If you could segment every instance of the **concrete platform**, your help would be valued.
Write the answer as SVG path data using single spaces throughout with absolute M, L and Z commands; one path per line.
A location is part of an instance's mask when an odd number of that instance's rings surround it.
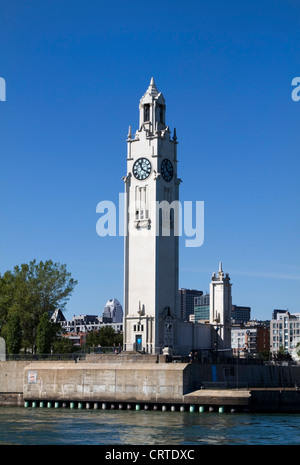
M 229 389 L 223 390 L 211 389 L 201 389 L 190 393 L 183 396 L 185 403 L 193 404 L 214 405 L 225 405 L 244 406 L 248 406 L 251 398 L 251 391 L 247 390 L 233 390 Z

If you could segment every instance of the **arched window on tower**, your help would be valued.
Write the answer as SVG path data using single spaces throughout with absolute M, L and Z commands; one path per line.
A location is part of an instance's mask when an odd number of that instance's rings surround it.
M 150 121 L 150 104 L 145 104 L 144 107 L 144 122 L 146 122 Z
M 165 124 L 165 106 L 163 105 L 159 105 L 159 122 Z

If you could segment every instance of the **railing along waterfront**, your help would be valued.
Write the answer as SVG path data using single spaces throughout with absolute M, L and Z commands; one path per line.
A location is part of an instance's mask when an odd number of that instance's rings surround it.
M 236 357 L 220 356 L 212 352 L 212 353 L 199 354 L 197 358 L 195 358 L 191 361 L 189 357 L 181 355 L 169 356 L 165 359 L 167 363 L 191 363 L 204 365 L 205 364 L 258 365 L 295 366 L 299 365 L 297 362 L 289 360 L 265 360 L 261 358 L 251 357 L 240 358 Z M 87 348 L 82 351 L 78 351 L 71 353 L 53 353 L 45 354 L 33 353 L 5 354 L 5 361 L 82 361 L 86 360 L 87 355 L 100 355 L 99 362 L 101 362 L 101 356 L 102 354 L 114 356 L 125 354 L 125 352 L 114 346 L 106 346 L 108 347 L 94 348 Z M 136 351 L 136 355 L 140 354 Z
M 51 354 L 37 354 L 29 353 L 23 354 L 25 353 L 17 354 L 6 354 L 6 361 L 62 361 L 75 361 L 79 359 L 85 359 L 85 353 L 75 352 L 77 353 Z

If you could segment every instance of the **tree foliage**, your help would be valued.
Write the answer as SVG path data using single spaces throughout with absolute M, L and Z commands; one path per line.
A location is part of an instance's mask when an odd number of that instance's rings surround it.
M 6 342 L 6 349 L 8 353 L 13 354 L 18 354 L 22 346 L 22 330 L 19 315 L 15 312 L 14 312 L 8 322 L 6 326 L 4 331 L 3 331 Z
M 59 337 L 61 338 L 56 339 L 53 344 L 53 349 L 54 353 L 61 354 L 72 353 L 76 351 L 76 350 L 80 352 L 81 348 L 76 348 L 73 343 L 72 341 L 67 338 L 63 337 Z
M 8 333 L 9 323 L 13 315 L 18 315 L 22 333 L 22 346 L 26 351 L 29 347 L 32 351 L 36 344 L 37 330 L 41 318 L 45 314 L 49 317 L 57 307 L 64 308 L 73 291 L 77 281 L 72 278 L 65 265 L 59 263 L 55 263 L 51 260 L 37 262 L 34 260 L 27 264 L 23 264 L 19 266 L 15 266 L 13 271 L 6 271 L 2 277 L 0 274 L 0 334 L 4 336 Z M 42 339 L 41 332 L 38 338 Z
M 90 332 L 87 337 L 86 343 L 87 347 L 98 347 L 96 346 L 109 347 L 115 345 L 122 344 L 123 337 L 121 333 L 117 333 L 111 326 L 105 326 L 98 331 Z
M 274 354 L 274 360 L 277 361 L 288 361 L 292 360 L 292 359 L 291 355 L 287 352 L 285 350 L 283 346 L 281 345 L 278 350 L 277 353 Z
M 52 323 L 49 319 L 48 313 L 44 313 L 41 317 L 38 324 L 37 328 L 36 345 L 37 349 L 37 353 L 42 354 L 48 354 L 51 352 L 57 333 L 61 330 L 59 323 Z

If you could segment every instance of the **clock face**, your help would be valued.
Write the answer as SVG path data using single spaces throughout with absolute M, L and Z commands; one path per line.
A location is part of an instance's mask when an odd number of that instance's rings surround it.
M 171 180 L 173 176 L 173 167 L 171 161 L 167 159 L 164 159 L 161 164 L 161 173 L 164 180 L 168 182 L 171 181 Z
M 133 173 L 136 178 L 140 180 L 144 180 L 149 177 L 149 176 L 151 172 L 151 164 L 149 160 L 145 158 L 141 158 L 137 160 L 136 161 L 133 166 Z

